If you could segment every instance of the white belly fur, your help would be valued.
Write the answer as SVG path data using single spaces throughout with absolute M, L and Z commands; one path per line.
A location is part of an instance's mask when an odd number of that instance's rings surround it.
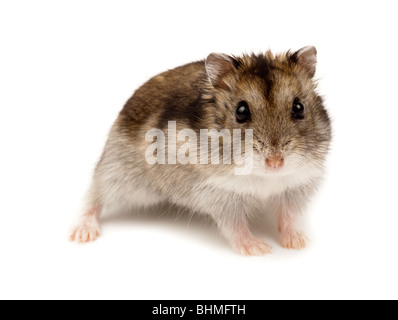
M 243 195 L 250 195 L 262 199 L 266 199 L 273 195 L 276 195 L 282 193 L 288 189 L 302 186 L 312 182 L 321 178 L 323 174 L 323 170 L 319 168 L 310 168 L 305 168 L 299 169 L 292 173 L 287 175 L 271 174 L 238 176 L 240 175 L 215 175 L 206 180 L 207 185 L 225 190 L 225 191 L 232 192 Z

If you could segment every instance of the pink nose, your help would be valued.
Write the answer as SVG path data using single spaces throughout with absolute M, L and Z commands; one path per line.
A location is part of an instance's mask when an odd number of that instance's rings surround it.
M 267 167 L 273 169 L 278 169 L 283 167 L 284 163 L 284 159 L 282 155 L 274 155 L 266 158 L 265 162 Z

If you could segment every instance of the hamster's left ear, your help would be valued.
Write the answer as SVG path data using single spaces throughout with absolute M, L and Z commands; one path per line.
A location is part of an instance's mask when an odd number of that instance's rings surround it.
M 294 53 L 291 57 L 291 59 L 299 65 L 303 67 L 311 78 L 314 77 L 316 71 L 317 57 L 317 51 L 315 47 L 313 46 L 308 46 L 301 49 Z
M 232 74 L 236 72 L 237 62 L 235 59 L 225 54 L 215 53 L 211 53 L 206 59 L 205 64 L 206 70 L 208 77 L 212 84 L 215 88 L 227 90 L 231 90 L 230 86 L 228 85 L 228 81 L 226 81 L 227 76 Z

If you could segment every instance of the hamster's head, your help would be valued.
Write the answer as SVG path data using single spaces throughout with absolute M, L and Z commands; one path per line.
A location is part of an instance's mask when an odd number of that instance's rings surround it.
M 328 151 L 331 138 L 331 124 L 328 114 L 323 105 L 322 99 L 317 93 L 317 86 L 314 78 L 317 60 L 317 52 L 315 47 L 306 47 L 296 52 L 289 52 L 275 56 L 270 52 L 259 55 L 245 55 L 241 57 L 231 57 L 227 55 L 213 53 L 208 56 L 205 63 L 206 69 L 215 103 L 214 120 L 218 127 L 229 129 L 253 130 L 254 174 L 288 174 L 301 168 L 305 170 L 314 169 L 322 169 L 325 158 Z

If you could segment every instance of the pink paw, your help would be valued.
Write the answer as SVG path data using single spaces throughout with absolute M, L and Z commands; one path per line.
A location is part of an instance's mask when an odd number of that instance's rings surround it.
M 96 239 L 100 234 L 99 224 L 97 222 L 91 221 L 88 219 L 75 227 L 72 232 L 70 236 L 70 241 L 75 241 L 81 243 L 85 243 L 96 240 Z
M 287 249 L 293 249 L 297 250 L 304 249 L 307 245 L 308 241 L 308 237 L 302 232 L 301 231 L 291 230 L 293 231 L 282 233 L 281 236 L 281 242 L 283 247 Z
M 234 249 L 240 254 L 247 256 L 263 256 L 267 254 L 270 254 L 271 252 L 272 247 L 262 240 L 254 238 L 249 238 L 240 241 L 234 245 Z

